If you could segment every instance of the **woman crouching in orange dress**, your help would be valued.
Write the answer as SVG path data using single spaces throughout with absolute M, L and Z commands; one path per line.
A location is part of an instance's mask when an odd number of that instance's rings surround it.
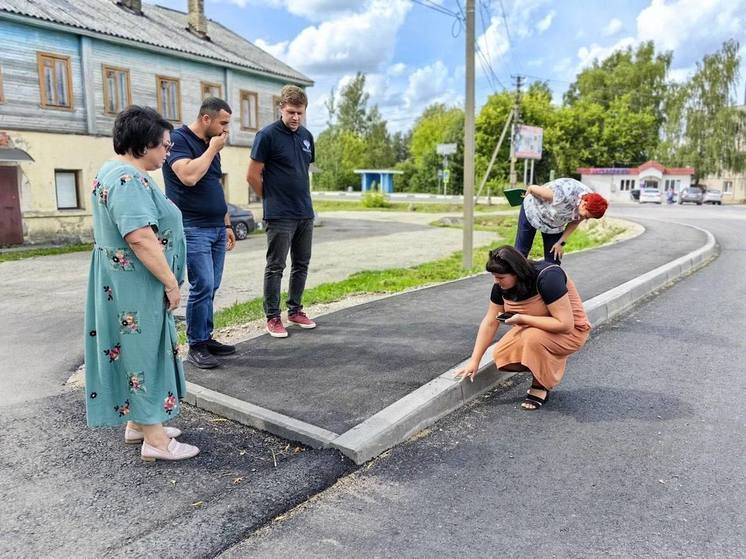
M 505 246 L 491 251 L 486 269 L 493 274 L 494 280 L 488 310 L 480 325 L 471 359 L 465 367 L 456 373 L 456 377 L 472 379 L 478 372 L 481 359 L 497 333 L 501 321 L 512 327 L 497 343 L 494 350 L 495 368 L 511 371 L 531 371 L 533 382 L 522 405 L 524 410 L 537 410 L 547 401 L 551 389 L 558 385 L 564 374 L 567 358 L 581 348 L 589 337 L 591 326 L 586 316 L 582 302 L 573 283 L 559 266 L 551 262 L 531 262 L 512 247 Z

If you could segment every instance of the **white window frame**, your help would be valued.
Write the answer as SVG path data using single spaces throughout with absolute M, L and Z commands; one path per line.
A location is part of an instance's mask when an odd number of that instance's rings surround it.
M 55 169 L 55 187 L 56 205 L 58 210 L 77 210 L 82 209 L 80 202 L 81 201 L 79 184 L 80 170 L 60 169 Z M 61 177 L 67 177 L 72 176 L 72 184 L 61 185 Z M 72 187 L 72 192 L 64 192 L 61 206 L 61 194 L 60 190 L 61 186 L 68 188 Z M 72 201 L 74 195 L 74 204 L 70 205 L 68 201 Z

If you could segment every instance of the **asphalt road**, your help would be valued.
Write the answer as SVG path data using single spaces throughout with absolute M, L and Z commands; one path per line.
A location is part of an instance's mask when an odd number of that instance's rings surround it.
M 175 423 L 186 432 L 182 440 L 199 445 L 204 453 L 187 463 L 146 465 L 139 461 L 136 447 L 123 446 L 121 429 L 86 430 L 81 393 L 32 375 L 33 367 L 62 376 L 56 367 L 71 347 L 57 340 L 79 340 L 72 280 L 76 272 L 71 262 L 51 257 L 42 272 L 22 279 L 1 266 L 6 325 L 1 346 L 0 430 L 0 557 L 213 557 L 245 538 L 241 546 L 225 552 L 228 557 L 253 557 L 514 556 L 532 549 L 546 556 L 732 557 L 744 554 L 743 383 L 737 364 L 744 362 L 744 302 L 733 294 L 746 268 L 746 247 L 738 234 L 746 223 L 743 208 L 632 208 L 641 215 L 677 217 L 713 228 L 725 249 L 719 260 L 598 334 L 572 364 L 566 380 L 544 410 L 531 416 L 517 409 L 523 387 L 500 391 L 439 423 L 434 429 L 358 470 L 337 452 L 309 450 L 188 407 Z M 40 310 L 38 316 L 10 313 L 15 296 Z
M 746 271 L 745 212 L 743 208 L 641 208 L 614 212 L 653 218 L 662 216 L 706 227 L 715 234 L 723 252 L 716 261 L 594 333 L 586 347 L 570 361 L 567 376 L 540 412 L 525 412 L 518 408 L 528 383 L 526 376 L 440 421 L 426 433 L 395 449 L 221 555 L 223 559 L 246 557 L 561 557 L 719 558 L 746 556 L 746 468 L 744 460 L 746 416 L 743 412 L 746 312 L 742 281 Z
M 3 328 L 0 334 L 0 411 L 4 405 L 32 401 L 60 393 L 64 382 L 83 361 L 83 317 L 90 253 L 84 252 L 0 263 L 0 299 L 2 303 Z M 361 219 L 343 219 L 323 215 L 324 226 L 314 229 L 315 245 L 314 266 L 321 266 L 323 262 L 339 253 L 338 244 L 387 237 L 417 235 L 430 228 L 419 224 L 389 222 Z M 239 243 L 226 264 L 225 303 L 244 299 L 230 290 L 241 291 L 240 284 L 248 283 L 246 268 L 262 269 L 266 244 L 263 236 L 253 236 Z M 366 268 L 365 260 L 336 262 L 335 267 L 344 275 Z M 260 289 L 261 281 L 254 280 L 254 291 Z

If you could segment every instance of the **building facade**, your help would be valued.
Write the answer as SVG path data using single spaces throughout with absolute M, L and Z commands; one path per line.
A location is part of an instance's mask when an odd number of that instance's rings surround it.
M 250 190 L 245 179 L 250 147 L 258 130 L 278 117 L 277 96 L 282 86 L 289 83 L 307 87 L 314 82 L 221 25 L 204 17 L 203 0 L 188 0 L 188 13 L 151 5 L 142 5 L 140 0 L 4 0 L 0 5 L 0 131 L 7 134 L 7 147 L 0 147 L 0 201 L 12 200 L 15 191 L 18 208 L 6 210 L 21 212 L 20 231 L 7 231 L 18 226 L 5 224 L 0 231 L 0 246 L 21 238 L 25 243 L 60 242 L 91 239 L 91 213 L 87 192 L 101 163 L 113 156 L 111 133 L 116 114 L 130 104 L 153 106 L 176 127 L 194 121 L 203 98 L 212 95 L 225 99 L 234 110 L 228 144 L 221 154 L 226 198 L 230 203 L 247 204 Z M 28 154 L 30 160 L 20 161 L 10 156 L 11 151 Z M 163 186 L 160 170 L 152 175 Z
M 628 202 L 632 200 L 632 191 L 645 187 L 658 188 L 662 193 L 672 190 L 676 193 L 690 186 L 695 170 L 691 167 L 679 168 L 668 168 L 655 161 L 651 160 L 637 167 L 631 168 L 580 168 L 576 170 L 581 176 L 581 181 L 610 201 Z

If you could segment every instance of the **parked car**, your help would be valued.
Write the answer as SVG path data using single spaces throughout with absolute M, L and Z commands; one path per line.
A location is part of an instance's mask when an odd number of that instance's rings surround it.
M 249 210 L 241 208 L 233 204 L 228 204 L 229 215 L 234 232 L 237 240 L 245 240 L 257 227 L 256 221 L 253 213 Z
M 716 189 L 707 189 L 704 194 L 703 201 L 705 203 L 709 203 L 713 204 L 722 205 L 722 194 L 720 190 Z
M 704 194 L 702 190 L 703 189 L 690 187 L 684 189 L 680 192 L 679 197 L 678 204 L 688 203 L 695 203 L 702 206 Z
M 662 195 L 659 189 L 655 188 L 645 187 L 640 190 L 639 202 L 644 203 L 648 202 L 660 204 L 662 203 Z

